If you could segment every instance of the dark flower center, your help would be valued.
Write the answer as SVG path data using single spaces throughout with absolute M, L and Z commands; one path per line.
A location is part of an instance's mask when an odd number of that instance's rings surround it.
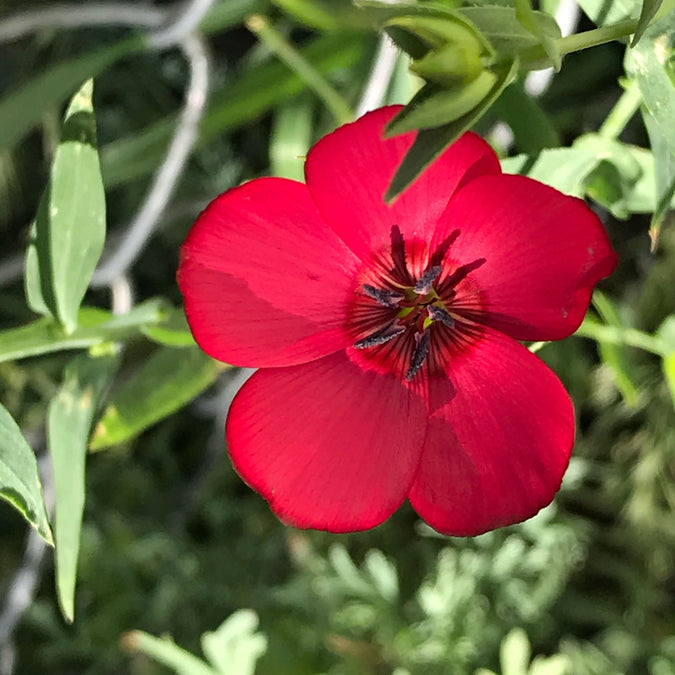
M 454 232 L 430 255 L 423 255 L 427 261 L 423 271 L 414 274 L 412 270 L 419 266 L 409 259 L 415 256 L 415 251 L 406 246 L 398 226 L 393 226 L 391 234 L 391 249 L 374 262 L 365 275 L 367 279 L 359 286 L 363 302 L 357 302 L 353 312 L 354 325 L 361 337 L 355 341 L 354 348 L 363 353 L 363 357 L 384 369 L 396 372 L 410 382 L 425 366 L 429 374 L 444 366 L 453 347 L 472 332 L 471 308 L 476 306 L 476 302 L 467 302 L 467 297 L 458 296 L 457 289 L 470 273 L 486 262 L 481 258 L 464 265 L 456 265 L 445 259 L 449 248 L 459 235 L 459 231 Z M 425 247 L 418 242 L 416 248 L 418 257 Z

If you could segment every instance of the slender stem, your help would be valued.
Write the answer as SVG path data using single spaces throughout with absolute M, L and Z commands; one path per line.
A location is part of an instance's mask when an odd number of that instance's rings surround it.
M 604 325 L 587 318 L 583 322 L 574 335 L 578 337 L 584 337 L 593 339 L 598 342 L 602 342 L 639 348 L 662 357 L 666 354 L 666 349 L 664 343 L 659 338 L 636 329 Z
M 636 30 L 637 20 L 629 19 L 614 24 L 571 35 L 557 40 L 556 44 L 562 56 L 596 46 L 631 35 Z M 545 62 L 548 56 L 540 44 L 523 50 L 520 54 L 522 63 L 538 63 Z
M 642 98 L 640 90 L 636 81 L 631 80 L 599 129 L 599 135 L 605 138 L 614 139 L 618 138 L 628 123 L 639 109 Z
M 585 49 L 609 42 L 624 37 L 626 37 L 634 33 L 637 26 L 637 20 L 629 19 L 614 24 L 567 36 L 558 40 L 558 46 L 562 55 L 567 54 Z
M 346 101 L 319 72 L 283 36 L 270 25 L 266 18 L 260 15 L 251 15 L 246 21 L 246 26 L 273 52 L 311 88 L 331 112 L 339 125 L 354 120 L 354 113 Z

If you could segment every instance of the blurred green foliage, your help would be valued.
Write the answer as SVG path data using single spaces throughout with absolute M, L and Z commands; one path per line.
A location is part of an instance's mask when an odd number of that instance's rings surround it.
M 321 80 L 355 109 L 369 73 L 377 41 L 374 22 L 348 0 L 226 0 L 216 3 L 202 25 L 212 54 L 212 94 L 190 162 L 156 234 L 132 271 L 138 303 L 130 313 L 111 317 L 107 292 L 89 289 L 72 333 L 30 313 L 13 257 L 23 255 L 57 147 L 65 104 L 86 77 L 97 74 L 94 97 L 111 242 L 133 216 L 171 136 L 188 74 L 179 52 L 148 49 L 138 31 L 116 28 L 46 29 L 0 47 L 0 110 L 14 125 L 3 125 L 0 161 L 0 398 L 35 450 L 44 451 L 49 402 L 63 390 L 71 349 L 99 349 L 98 357 L 124 343 L 119 372 L 98 413 L 94 445 L 115 447 L 87 457 L 86 496 L 72 626 L 63 622 L 54 588 L 54 557 L 48 552 L 37 594 L 14 633 L 17 673 L 109 675 L 206 672 L 226 674 L 432 675 L 672 675 L 675 671 L 675 339 L 675 232 L 667 212 L 672 199 L 672 54 L 675 17 L 662 10 L 631 53 L 624 40 L 569 54 L 541 97 L 528 95 L 523 72 L 475 124 L 504 156 L 504 170 L 527 173 L 595 203 L 621 259 L 618 271 L 602 285 L 583 336 L 543 346 L 539 353 L 560 376 L 574 399 L 579 427 L 575 454 L 556 503 L 528 522 L 471 539 L 440 538 L 405 507 L 374 531 L 340 536 L 290 530 L 237 478 L 224 453 L 221 415 L 238 373 L 221 370 L 195 350 L 175 307 L 181 302 L 174 279 L 178 248 L 196 215 L 214 195 L 246 179 L 271 173 L 299 178 L 307 146 L 336 125 Z M 26 526 L 15 511 L 0 507 L 0 597 L 6 599 L 22 560 Z M 637 22 L 640 2 L 583 0 L 580 31 L 627 20 Z M 311 70 L 286 66 L 263 35 L 260 42 L 245 26 L 246 17 L 260 13 L 293 51 L 289 63 L 311 64 Z M 383 101 L 407 103 L 419 85 L 401 56 Z M 543 33 L 526 21 L 518 40 L 551 55 L 553 27 Z M 514 135 L 512 148 L 500 147 L 495 123 L 505 120 Z M 437 81 L 436 62 L 423 57 L 416 71 Z M 474 11 L 492 3 L 475 1 L 465 16 L 497 16 Z M 54 6 L 49 0 L 27 0 L 22 9 Z M 416 5 L 432 15 L 438 3 L 421 2 Z M 16 10 L 15 3 L 0 1 L 0 13 Z M 445 15 L 454 15 L 460 3 L 445 3 Z M 537 9 L 553 12 L 556 2 L 541 2 Z M 74 581 L 72 556 L 66 582 L 68 590 Z M 183 369 L 166 366 L 183 358 Z

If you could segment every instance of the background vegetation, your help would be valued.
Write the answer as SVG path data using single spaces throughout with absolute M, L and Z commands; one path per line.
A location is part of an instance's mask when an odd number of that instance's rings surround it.
M 208 3 L 137 5 L 95 21 L 74 7 L 44 16 L 58 5 L 47 0 L 3 1 L 0 7 L 0 394 L 7 416 L 0 419 L 0 494 L 9 503 L 0 506 L 0 673 L 160 674 L 364 674 L 666 675 L 675 673 L 675 232 L 667 216 L 675 184 L 675 77 L 672 70 L 675 16 L 657 2 L 594 0 L 566 3 L 543 0 L 538 8 L 569 22 L 574 33 L 620 24 L 622 35 L 647 29 L 632 49 L 625 37 L 566 55 L 559 71 L 537 88 L 524 68 L 482 116 L 470 119 L 504 158 L 505 170 L 528 173 L 567 192 L 586 196 L 601 216 L 620 258 L 620 267 L 595 296 L 592 311 L 577 335 L 560 342 L 533 346 L 561 377 L 576 404 L 579 441 L 556 503 L 526 523 L 470 539 L 443 538 L 425 527 L 407 506 L 374 531 L 340 536 L 286 529 L 234 473 L 225 454 L 222 429 L 227 405 L 246 374 L 213 363 L 194 346 L 183 322 L 175 276 L 178 248 L 198 212 L 217 194 L 244 180 L 266 174 L 302 177 L 302 157 L 311 143 L 369 103 L 407 102 L 423 82 L 408 71 L 409 59 L 381 40 L 381 19 L 343 0 L 224 0 Z M 51 252 L 52 270 L 45 279 L 43 221 L 31 226 L 47 184 L 48 205 L 68 194 L 93 209 L 68 221 L 76 242 Z M 7 475 L 10 453 L 27 453 L 26 440 L 39 460 L 47 511 L 12 488 Z M 109 226 L 101 265 L 88 283 L 103 244 L 88 89 L 75 98 L 62 131 L 67 102 L 90 76 L 95 78 L 93 97 Z M 143 202 L 165 161 L 175 128 L 184 129 L 183 146 L 172 146 L 176 187 L 156 194 L 157 209 Z M 558 38 L 535 30 L 525 46 L 554 56 Z M 68 156 L 67 129 L 86 134 L 79 157 Z M 23 263 L 27 246 L 37 258 L 25 284 L 37 283 L 25 298 Z M 54 529 L 57 558 L 17 509 L 48 539 Z M 115 259 L 134 230 L 130 257 Z M 18 10 L 36 25 L 17 24 Z M 195 26 L 179 25 L 191 11 Z M 140 219 L 149 237 L 133 229 Z

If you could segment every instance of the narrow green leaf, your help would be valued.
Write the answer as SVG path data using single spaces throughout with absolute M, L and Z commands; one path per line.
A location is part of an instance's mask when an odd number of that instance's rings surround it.
M 485 70 L 472 81 L 467 84 L 450 88 L 446 88 L 430 84 L 425 85 L 414 97 L 411 101 L 387 126 L 385 133 L 386 137 L 394 136 L 408 131 L 437 128 L 455 121 L 474 110 L 490 93 L 499 78 L 495 73 Z
M 630 361 L 624 347 L 605 341 L 599 340 L 599 349 L 602 360 L 611 370 L 618 388 L 627 404 L 631 406 L 637 402 L 638 398 L 637 388 L 632 375 Z M 625 327 L 617 310 L 608 298 L 598 290 L 593 293 L 593 304 L 598 313 L 605 324 L 619 328 Z
M 90 446 L 90 450 L 99 450 L 133 438 L 144 430 L 177 410 L 196 397 L 214 381 L 218 373 L 218 365 L 197 347 L 178 349 L 159 347 L 135 375 L 112 396 L 109 404 L 95 429 Z
M 217 673 L 230 673 L 238 675 L 254 675 L 257 661 L 265 652 L 267 648 L 267 640 L 265 636 L 257 631 L 258 623 L 258 616 L 251 609 L 242 609 L 235 612 L 226 619 L 216 631 L 203 633 L 201 637 L 202 651 L 212 665 Z
M 530 154 L 536 153 L 545 148 L 552 148 L 559 147 L 561 143 L 556 127 L 552 123 L 537 100 L 528 94 L 519 80 L 506 87 L 495 103 L 493 109 L 499 117 L 507 123 L 513 132 L 517 148 L 522 152 Z
M 69 335 L 51 319 L 43 318 L 22 327 L 0 331 L 0 362 L 13 360 L 65 350 L 89 348 L 104 343 L 125 340 L 138 335 L 149 326 L 162 323 L 168 315 L 168 306 L 165 300 L 153 299 L 136 306 L 128 314 L 115 316 L 103 310 L 92 308 L 81 308 L 78 317 L 78 328 Z
M 431 162 L 435 160 L 441 153 L 465 131 L 469 128 L 487 111 L 503 90 L 514 78 L 519 67 L 515 61 L 496 72 L 498 77 L 497 81 L 486 97 L 472 110 L 456 120 L 438 128 L 420 131 L 411 147 L 396 172 L 384 197 L 385 201 L 391 202 L 413 182 Z
M 49 545 L 53 545 L 53 539 L 45 506 L 35 456 L 16 423 L 6 409 L 0 403 L 0 498 L 6 501 L 15 508 Z
M 659 126 L 653 116 L 648 111 L 643 109 L 642 114 L 649 138 L 654 158 L 656 208 L 653 209 L 653 214 L 650 224 L 649 235 L 652 243 L 651 248 L 653 253 L 657 249 L 661 229 L 664 219 L 671 205 L 675 191 L 675 154 L 667 142 Z
M 0 153 L 12 148 L 35 126 L 39 123 L 45 113 L 59 105 L 87 78 L 94 77 L 123 57 L 142 48 L 144 44 L 143 38 L 131 38 L 56 64 L 44 70 L 38 75 L 4 96 L 0 102 Z
M 156 343 L 171 347 L 182 347 L 195 346 L 196 344 L 188 325 L 183 308 L 175 308 L 169 314 L 165 321 L 160 324 L 152 324 L 141 327 L 141 332 L 149 339 Z
M 212 97 L 201 126 L 197 147 L 201 147 L 227 132 L 253 121 L 280 103 L 306 90 L 304 82 L 284 64 L 275 60 L 252 68 L 242 73 L 234 82 Z M 127 138 L 110 143 L 101 149 L 102 170 L 105 184 L 109 188 L 151 173 L 161 160 L 176 122 L 172 115 Z M 361 59 L 364 53 L 365 45 L 362 37 L 338 33 L 322 36 L 300 50 L 306 60 L 312 63 L 315 69 L 324 74 L 351 67 Z
M 527 675 L 529 668 L 531 653 L 530 643 L 526 632 L 520 628 L 515 628 L 509 632 L 503 640 L 500 646 L 500 662 L 503 675 Z
M 633 0 L 578 0 L 580 6 L 587 15 L 596 25 L 601 26 L 616 23 L 637 16 L 637 3 Z
M 307 96 L 302 96 L 278 107 L 275 112 L 269 146 L 270 164 L 272 175 L 300 181 L 304 181 L 304 159 L 311 145 L 313 124 L 312 120 L 314 109 L 312 100 Z
M 645 104 L 655 123 L 672 152 L 675 152 L 675 126 L 672 121 L 675 117 L 675 73 L 673 66 L 675 35 L 675 12 L 671 12 L 648 28 L 635 48 L 627 51 L 625 62 L 626 71 L 636 80 Z
M 674 406 L 675 406 L 675 315 L 670 315 L 664 321 L 658 329 L 657 334 L 663 342 L 665 347 L 662 362 L 662 367 Z
M 640 14 L 635 32 L 631 43 L 631 47 L 635 47 L 649 25 L 651 21 L 656 15 L 663 1 L 664 0 L 643 0 Z
M 88 80 L 73 97 L 66 113 L 60 141 L 52 167 L 49 184 L 40 204 L 27 254 L 26 267 L 26 293 L 29 304 L 33 309 L 44 312 L 45 307 L 70 333 L 77 325 L 77 312 L 103 248 L 105 237 L 105 197 L 96 144 L 96 128 L 92 102 L 93 80 Z
M 541 15 L 534 11 L 529 0 L 515 0 L 516 18 L 524 28 L 538 39 L 552 63 L 556 71 L 559 71 L 561 66 L 561 55 L 560 50 L 557 44 L 557 39 L 562 37 L 556 21 L 556 27 L 552 33 L 548 33 L 552 25 L 541 20 Z
M 118 360 L 115 354 L 94 358 L 85 353 L 73 358 L 65 370 L 63 384 L 50 404 L 47 424 L 49 449 L 52 459 L 54 475 L 55 497 L 56 582 L 58 600 L 64 617 L 70 624 L 74 617 L 74 598 L 82 519 L 85 500 L 85 460 L 91 423 L 101 395 L 117 367 Z
M 225 675 L 216 671 L 203 661 L 186 650 L 178 646 L 171 638 L 158 638 L 142 631 L 131 631 L 124 635 L 122 641 L 124 647 L 130 651 L 143 653 L 159 663 L 171 669 L 178 675 Z

